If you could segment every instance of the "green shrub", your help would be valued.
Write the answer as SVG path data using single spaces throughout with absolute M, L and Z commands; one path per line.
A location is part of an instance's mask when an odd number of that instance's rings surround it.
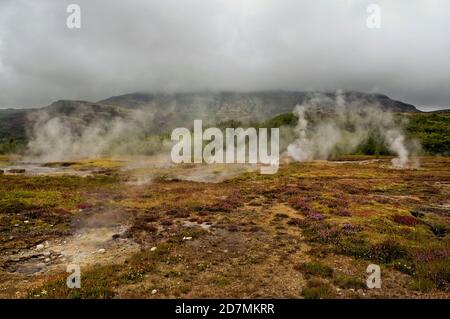
M 366 287 L 366 283 L 362 280 L 359 278 L 354 277 L 347 275 L 338 275 L 334 277 L 333 281 L 334 285 L 344 289 L 354 289 L 356 290 L 361 289 L 365 289 Z
M 333 269 L 330 267 L 324 264 L 317 262 L 308 262 L 310 263 L 306 263 L 294 266 L 295 269 L 301 272 L 307 276 L 317 276 L 325 278 L 329 278 L 332 277 L 333 273 Z
M 411 287 L 411 289 L 422 292 L 428 292 L 435 288 L 436 287 L 433 281 L 427 279 L 421 278 L 419 278 L 415 280 Z
M 330 299 L 335 297 L 335 295 L 333 289 L 331 285 L 325 281 L 318 279 L 313 279 L 309 281 L 308 280 L 307 287 L 302 288 L 302 296 L 306 299 Z
M 418 280 L 427 281 L 431 281 L 438 289 L 446 291 L 450 291 L 450 265 L 448 260 L 435 260 L 437 261 L 432 261 L 424 263 L 417 263 L 416 268 L 417 276 Z
M 411 260 L 405 259 L 398 259 L 393 262 L 392 265 L 394 268 L 395 269 L 406 274 L 411 275 L 415 275 L 415 264 Z
M 382 242 L 372 245 L 369 256 L 368 257 L 373 260 L 383 263 L 388 263 L 394 261 L 394 260 L 403 258 L 407 256 L 406 250 L 396 241 L 391 239 L 388 239 Z

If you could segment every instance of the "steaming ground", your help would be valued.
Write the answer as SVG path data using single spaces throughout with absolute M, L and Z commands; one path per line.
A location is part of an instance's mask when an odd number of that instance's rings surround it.
M 317 95 L 306 103 L 296 106 L 293 113 L 299 119 L 294 131 L 296 140 L 287 146 L 287 154 L 297 161 L 310 161 L 316 159 L 329 159 L 339 154 L 353 154 L 360 145 L 368 142 L 371 138 L 380 141 L 387 146 L 388 150 L 397 155 L 392 161 L 392 165 L 397 168 L 418 167 L 417 153 L 421 150 L 418 142 L 414 140 L 407 140 L 401 126 L 394 121 L 393 113 L 382 109 L 379 105 L 369 105 L 358 102 L 347 102 L 342 94 L 338 92 L 334 101 L 325 95 Z M 325 117 L 320 112 L 320 105 L 333 105 L 332 117 Z M 310 120 L 306 119 L 308 113 Z
M 78 176 L 82 177 L 93 176 L 100 174 L 111 174 L 113 169 L 117 169 L 127 175 L 127 185 L 144 185 L 150 183 L 155 179 L 177 180 L 181 180 L 218 183 L 237 176 L 243 173 L 255 171 L 259 169 L 259 165 L 245 164 L 234 164 L 230 165 L 226 164 L 191 164 L 173 165 L 166 156 L 156 155 L 154 156 L 120 157 L 108 158 L 87 159 L 79 161 L 68 161 L 43 163 L 40 161 L 23 161 L 19 160 L 0 167 L 6 175 L 43 176 Z
M 49 274 L 60 271 L 65 271 L 65 267 L 69 264 L 76 264 L 82 266 L 119 262 L 131 254 L 135 253 L 139 250 L 139 246 L 131 240 L 119 238 L 128 228 L 126 216 L 120 211 L 111 207 L 100 207 L 98 208 L 81 210 L 77 217 L 74 219 L 72 227 L 74 234 L 70 236 L 46 241 L 41 245 L 45 246 L 41 249 L 34 248 L 28 251 L 23 251 L 13 258 L 6 261 L 9 266 L 9 271 L 21 274 L 29 275 L 42 274 Z
M 448 214 L 450 187 L 448 158 L 422 157 L 420 168 L 397 170 L 392 165 L 392 157 L 348 156 L 331 161 L 317 160 L 299 163 L 287 158 L 282 159 L 279 174 L 262 176 L 254 167 L 189 165 L 171 166 L 162 157 L 116 158 L 87 159 L 82 161 L 40 164 L 60 170 L 57 174 L 8 173 L 0 176 L 0 204 L 4 212 L 1 220 L 0 297 L 64 298 L 70 296 L 88 298 L 121 297 L 157 298 L 192 297 L 308 297 L 308 286 L 321 285 L 325 294 L 317 297 L 361 298 L 384 297 L 430 297 L 447 298 L 445 276 L 448 266 Z M 363 258 L 352 253 L 381 246 L 408 253 L 402 257 L 412 267 L 430 267 L 413 274 L 399 270 L 394 261 Z M 386 284 L 380 292 L 364 289 L 365 269 L 368 263 L 381 263 Z M 82 291 L 76 292 L 65 288 L 65 267 L 71 262 L 82 266 Z M 314 273 L 306 267 L 324 269 L 326 275 Z M 335 243 L 332 236 L 339 236 L 340 240 Z M 431 260 L 426 263 L 421 261 L 424 256 Z M 427 280 L 428 289 L 423 287 L 423 280 Z M 71 174 L 80 171 L 88 175 Z
M 273 175 L 260 175 L 258 165 L 234 164 L 173 164 L 168 156 L 171 143 L 164 137 L 151 135 L 152 120 L 138 109 L 125 117 L 90 121 L 90 105 L 81 118 L 45 113 L 40 114 L 32 128 L 26 156 L 1 161 L 2 197 L 0 203 L 3 212 L 0 240 L 3 250 L 0 260 L 0 296 L 10 297 L 57 298 L 73 297 L 94 298 L 123 297 L 204 297 L 208 298 L 285 297 L 349 298 L 358 297 L 447 297 L 448 245 L 450 183 L 447 158 L 423 157 L 419 168 L 418 143 L 408 139 L 391 114 L 377 106 L 345 101 L 340 93 L 333 98 L 318 94 L 292 110 L 298 121 L 296 127 L 281 127 L 280 171 Z M 367 262 L 383 264 L 383 274 L 392 281 L 383 291 L 367 291 L 363 281 Z M 357 151 L 358 147 L 374 138 L 381 143 L 395 156 L 339 156 Z M 70 262 L 82 266 L 82 290 L 73 292 L 65 288 L 65 268 Z M 423 269 L 422 254 L 431 258 L 430 268 Z M 402 271 L 396 263 L 415 268 L 413 272 Z
M 58 101 L 50 106 L 28 114 L 28 124 L 26 153 L 30 161 L 50 162 L 75 160 L 105 156 L 152 155 L 169 154 L 173 143 L 168 137 L 173 129 L 180 126 L 192 127 L 194 119 L 202 119 L 205 125 L 211 125 L 214 118 L 202 108 L 192 110 L 189 116 L 181 114 L 179 119 L 169 112 L 164 117 L 147 104 L 133 108 L 76 101 Z M 417 141 L 407 139 L 402 128 L 405 123 L 396 122 L 393 113 L 379 100 L 369 100 L 355 94 L 338 91 L 334 94 L 312 92 L 302 95 L 302 103 L 296 106 L 292 105 L 292 113 L 299 118 L 295 129 L 283 128 L 280 144 L 282 150 L 287 149 L 287 154 L 296 160 L 300 161 L 331 158 L 336 155 L 353 153 L 361 145 L 373 139 L 385 145 L 389 151 L 397 155 L 392 164 L 398 167 L 418 165 L 413 158 L 421 150 Z M 259 117 L 258 110 L 249 116 L 254 120 Z M 241 120 L 240 116 L 234 119 L 231 112 L 230 119 Z M 260 119 L 261 123 L 268 119 Z

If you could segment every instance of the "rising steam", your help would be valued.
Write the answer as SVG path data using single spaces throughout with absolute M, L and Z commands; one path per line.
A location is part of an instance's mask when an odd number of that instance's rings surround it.
M 414 156 L 419 149 L 418 142 L 407 140 L 393 114 L 376 105 L 369 105 L 358 102 L 347 103 L 343 95 L 338 92 L 335 99 L 333 108 L 321 108 L 321 105 L 330 105 L 330 98 L 324 95 L 316 94 L 301 105 L 297 105 L 292 113 L 299 118 L 294 131 L 296 135 L 296 140 L 287 146 L 287 154 L 297 161 L 307 161 L 317 159 L 327 159 L 338 154 L 349 154 L 354 152 L 363 144 L 374 138 L 386 146 L 389 151 L 397 156 L 392 161 L 392 166 L 400 168 L 417 166 L 417 160 Z
M 148 134 L 149 128 L 153 127 L 153 117 L 150 113 L 143 110 L 134 110 L 120 116 L 98 116 L 98 111 L 88 110 L 79 106 L 76 116 L 72 114 L 65 114 L 43 111 L 33 114 L 32 120 L 33 125 L 29 133 L 30 139 L 27 148 L 28 155 L 35 159 L 47 162 L 52 161 L 72 160 L 96 157 L 104 155 L 125 155 L 144 154 L 149 155 L 159 151 L 165 147 L 164 142 L 159 136 Z

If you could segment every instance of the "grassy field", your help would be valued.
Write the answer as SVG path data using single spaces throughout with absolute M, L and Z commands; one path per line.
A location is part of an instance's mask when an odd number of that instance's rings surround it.
M 172 177 L 170 167 L 165 175 L 158 176 L 143 184 L 133 184 L 133 170 L 120 170 L 121 164 L 108 160 L 73 163 L 74 169 L 98 168 L 91 176 L 46 176 L 0 175 L 0 296 L 16 298 L 246 298 L 332 298 L 429 297 L 450 298 L 450 237 L 449 233 L 450 159 L 445 157 L 422 157 L 420 169 L 391 169 L 389 158 L 348 156 L 335 161 L 282 164 L 278 174 L 265 176 L 252 171 L 218 183 L 190 181 Z M 81 289 L 67 289 L 65 267 L 72 261 L 81 265 Z M 382 272 L 382 289 L 368 289 L 366 285 L 366 267 L 372 263 L 380 265 Z M 194 166 L 187 165 L 182 170 L 189 172 Z M 43 250 L 35 249 L 39 243 L 45 244 Z

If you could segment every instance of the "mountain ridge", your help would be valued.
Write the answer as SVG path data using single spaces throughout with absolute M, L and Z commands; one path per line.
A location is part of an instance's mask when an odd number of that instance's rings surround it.
M 392 99 L 385 94 L 366 93 L 354 91 L 336 92 L 300 91 L 258 91 L 244 92 L 226 91 L 210 92 L 206 91 L 204 92 L 159 93 L 153 93 L 137 92 L 114 96 L 98 101 L 97 103 L 131 107 L 142 106 L 149 106 L 159 102 L 159 105 L 177 104 L 184 103 L 189 106 L 194 102 L 209 102 L 208 107 L 217 107 L 222 108 L 231 104 L 235 107 L 239 104 L 246 101 L 258 107 L 260 103 L 261 108 L 269 106 L 277 111 L 269 116 L 285 113 L 293 109 L 294 105 L 316 100 L 316 104 L 324 103 L 326 107 L 332 106 L 338 96 L 351 103 L 356 101 L 365 103 L 376 104 L 382 108 L 396 112 L 422 112 L 413 105 Z
M 166 136 L 176 127 L 192 127 L 194 119 L 203 119 L 205 127 L 211 125 L 221 127 L 228 125 L 257 126 L 263 124 L 267 127 L 277 127 L 281 125 L 295 125 L 296 121 L 292 112 L 296 104 L 304 102 L 307 95 L 309 105 L 328 108 L 341 103 L 334 93 L 318 93 L 267 91 L 260 93 L 250 92 L 246 93 L 226 92 L 217 93 L 207 92 L 163 94 L 132 93 L 113 97 L 97 102 L 78 100 L 59 100 L 45 107 L 32 109 L 0 109 L 0 154 L 11 153 L 20 153 L 26 146 L 28 141 L 40 126 L 58 117 L 56 122 L 77 134 L 85 128 L 99 127 L 104 129 L 112 125 L 132 126 L 139 125 L 144 136 Z M 363 107 L 365 103 L 375 104 L 389 110 L 404 118 L 408 124 L 405 129 L 420 140 L 426 151 L 435 154 L 448 154 L 450 148 L 448 138 L 448 115 L 450 110 L 423 112 L 408 104 L 390 99 L 387 95 L 350 92 L 339 96 L 348 103 Z M 332 111 L 319 109 L 318 113 L 320 118 L 332 115 Z
M 210 92 L 154 93 L 135 92 L 111 97 L 97 102 L 92 102 L 80 100 L 58 100 L 47 106 L 30 109 L 0 109 L 0 141 L 4 142 L 12 139 L 23 140 L 27 129 L 33 125 L 33 120 L 42 115 L 49 117 L 70 117 L 84 123 L 90 123 L 98 119 L 107 121 L 128 116 L 136 109 L 142 109 L 153 117 L 152 125 L 155 133 L 168 132 L 175 127 L 190 126 L 195 119 L 203 119 L 206 125 L 211 125 L 230 120 L 237 120 L 243 123 L 249 123 L 262 122 L 281 114 L 292 112 L 296 104 L 308 103 L 319 107 L 330 108 L 336 105 L 338 97 L 343 99 L 348 103 L 379 105 L 383 109 L 395 112 L 416 113 L 422 113 L 415 106 L 391 99 L 386 95 L 350 91 L 346 92 L 270 91 L 238 92 L 232 91 Z

